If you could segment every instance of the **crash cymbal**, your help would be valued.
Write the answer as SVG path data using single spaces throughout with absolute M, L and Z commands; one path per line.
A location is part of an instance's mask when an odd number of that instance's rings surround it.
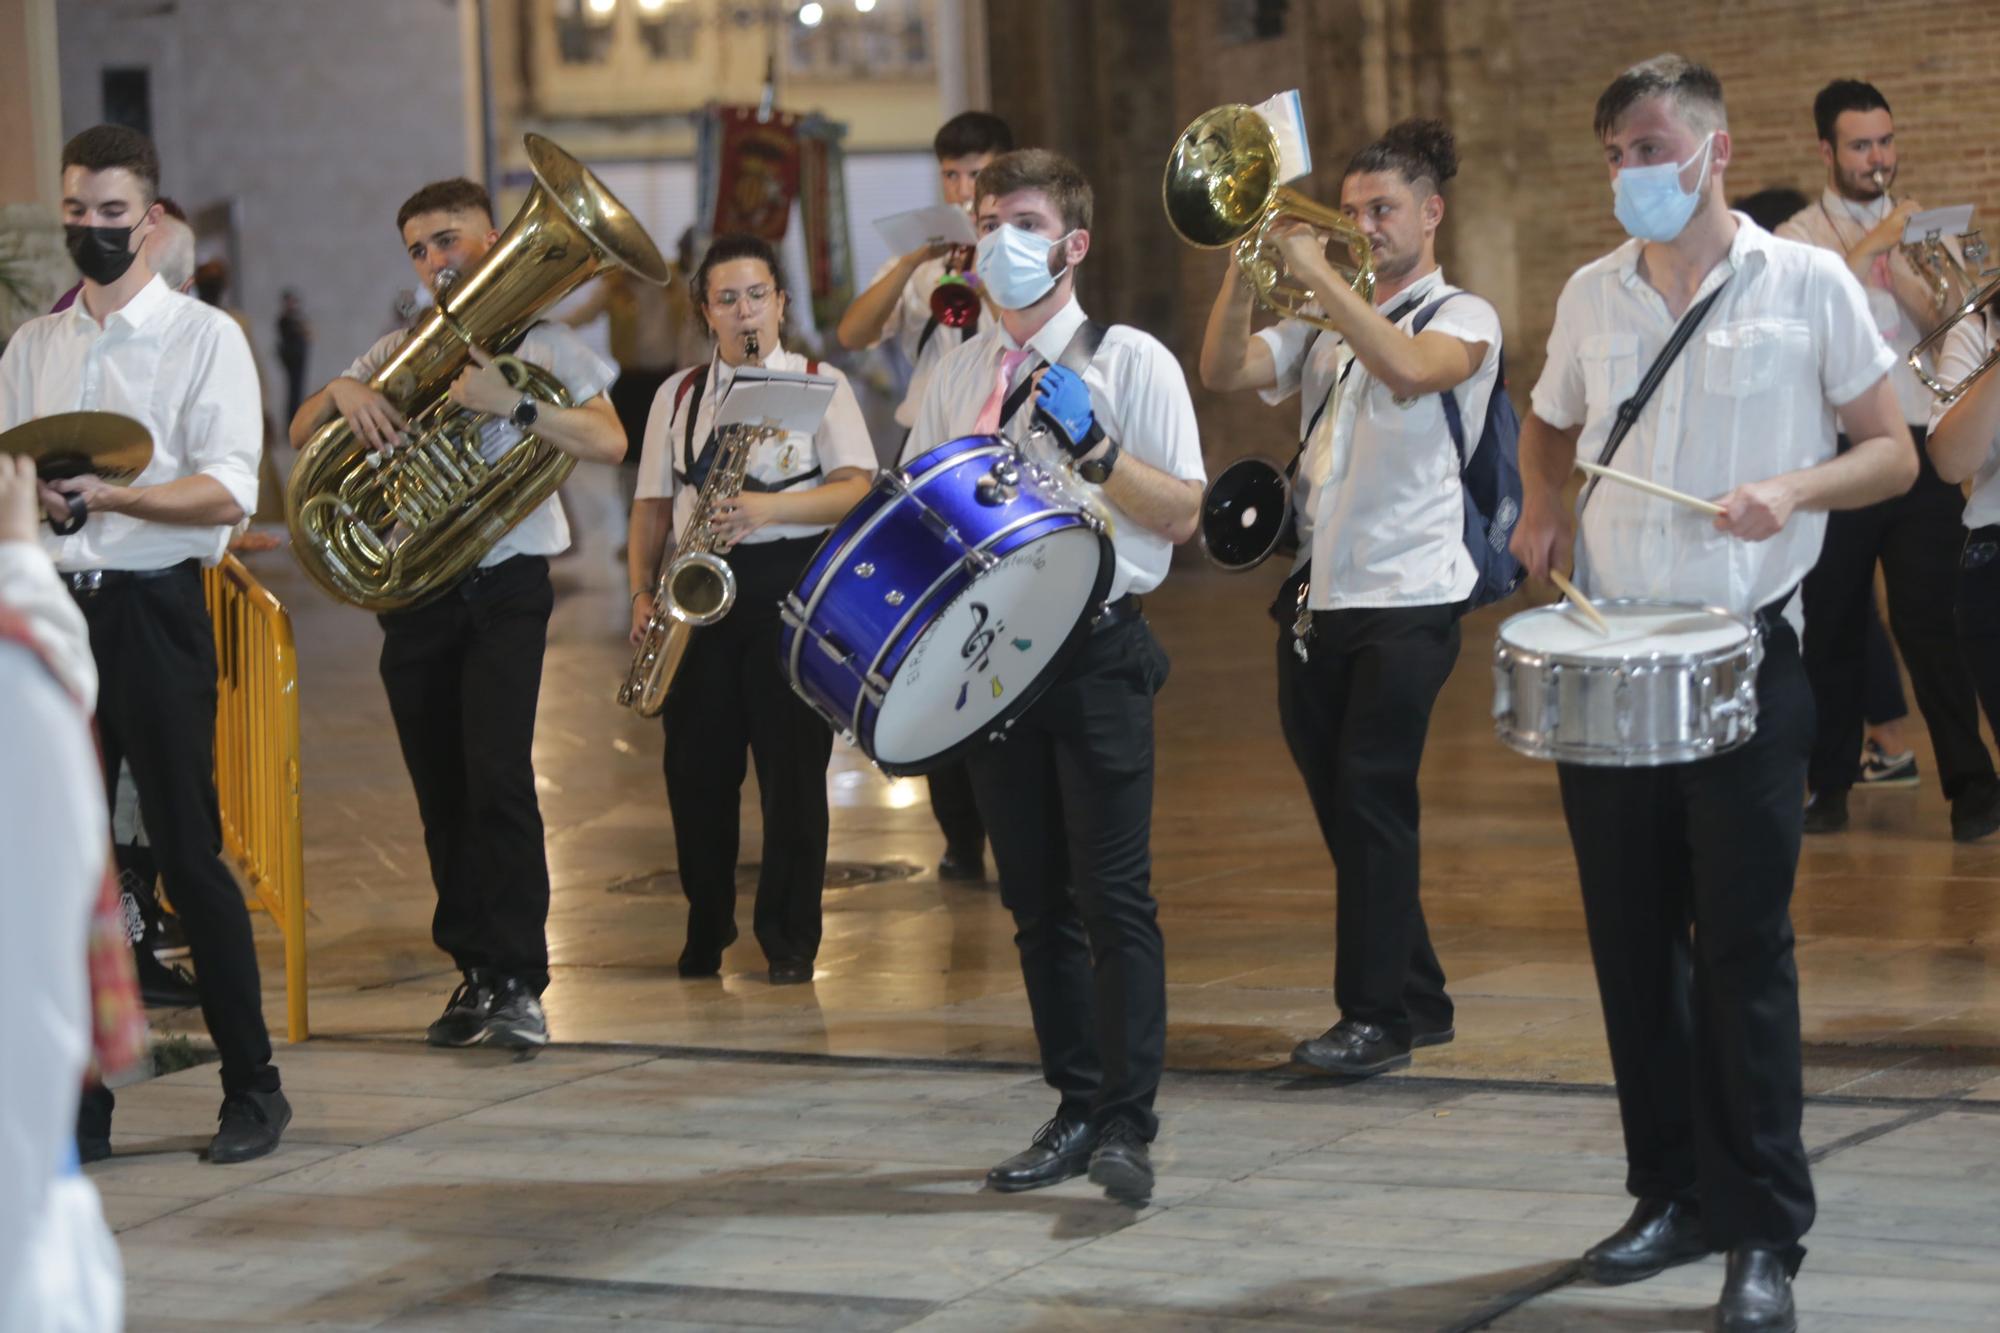
M 137 420 L 109 412 L 70 412 L 38 418 L 0 434 L 0 454 L 35 458 L 39 477 L 48 482 L 90 473 L 113 485 L 127 485 L 135 481 L 153 458 L 153 442 L 148 429 Z

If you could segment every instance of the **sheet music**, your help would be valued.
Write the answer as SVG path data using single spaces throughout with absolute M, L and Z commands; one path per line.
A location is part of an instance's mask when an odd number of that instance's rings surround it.
M 1969 229 L 1974 210 L 1974 205 L 1966 204 L 1925 210 L 1911 216 L 1907 223 L 1903 238 L 1905 244 L 1920 243 L 1933 233 L 1942 236 L 1961 235 Z
M 746 366 L 737 368 L 714 416 L 715 427 L 742 424 L 764 426 L 810 434 L 815 431 L 826 413 L 837 385 L 832 376 Z
M 948 204 L 940 204 L 887 216 L 876 220 L 874 224 L 894 254 L 901 255 L 930 244 L 945 243 L 970 246 L 976 244 L 978 239 L 970 216 L 964 208 Z
M 1273 96 L 1253 107 L 1271 127 L 1279 146 L 1279 179 L 1281 183 L 1292 181 L 1309 174 L 1312 169 L 1312 159 L 1303 119 L 1302 101 L 1298 90 L 1291 90 Z

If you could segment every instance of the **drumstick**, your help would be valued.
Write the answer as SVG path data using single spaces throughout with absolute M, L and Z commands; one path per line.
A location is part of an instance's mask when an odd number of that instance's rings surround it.
M 1724 511 L 1721 506 L 1619 470 L 1578 459 L 1575 464 L 1576 468 L 1591 476 L 1613 481 L 1696 510 L 1711 516 L 1721 515 Z
M 1562 572 L 1552 567 L 1549 571 L 1549 578 L 1573 605 L 1583 613 L 1604 636 L 1612 634 L 1610 625 L 1590 600 L 1580 592 Z

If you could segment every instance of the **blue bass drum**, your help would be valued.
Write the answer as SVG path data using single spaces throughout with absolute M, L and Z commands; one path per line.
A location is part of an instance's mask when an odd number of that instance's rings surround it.
M 797 694 L 892 776 L 927 772 L 1008 724 L 1033 702 L 1084 639 L 1116 568 L 1106 524 L 1077 484 L 1031 461 L 998 436 L 973 436 L 951 441 L 878 478 L 870 493 L 827 537 L 782 608 L 781 663 Z

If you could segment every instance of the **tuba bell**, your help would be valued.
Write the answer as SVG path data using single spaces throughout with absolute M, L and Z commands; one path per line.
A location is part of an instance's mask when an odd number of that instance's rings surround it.
M 545 309 L 606 268 L 618 267 L 647 282 L 665 286 L 671 273 L 643 228 L 593 174 L 550 140 L 533 133 L 524 139 L 536 185 L 489 253 L 458 281 L 440 287 L 436 304 L 370 382 L 408 421 L 407 441 L 386 455 L 370 448 L 341 417 L 321 426 L 301 450 L 287 486 L 286 506 L 294 553 L 309 576 L 335 598 L 381 612 L 409 606 L 444 590 L 470 570 L 501 537 L 549 497 L 570 473 L 575 460 L 529 433 L 494 458 L 480 448 L 482 432 L 494 419 L 453 405 L 446 392 L 476 347 L 495 354 L 494 363 L 513 385 L 555 406 L 570 406 L 565 389 L 549 372 L 504 354 L 516 346 Z
M 1262 303 L 1277 314 L 1330 329 L 1330 323 L 1308 310 L 1316 294 L 1289 275 L 1270 233 L 1282 221 L 1296 221 L 1330 234 L 1350 251 L 1351 263 L 1329 257 L 1333 267 L 1363 299 L 1372 299 L 1374 286 L 1371 248 L 1364 234 L 1343 214 L 1278 183 L 1279 143 L 1268 122 L 1251 107 L 1228 103 L 1202 114 L 1183 131 L 1171 152 L 1163 182 L 1163 203 L 1170 225 L 1184 241 L 1200 248 L 1234 247 L 1234 259 Z

